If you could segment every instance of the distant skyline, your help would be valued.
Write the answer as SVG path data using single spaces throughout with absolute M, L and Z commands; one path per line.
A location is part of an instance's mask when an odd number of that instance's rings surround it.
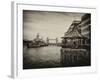
M 27 10 L 23 10 L 23 38 L 27 40 L 32 40 L 36 37 L 37 33 L 39 33 L 42 39 L 43 38 L 44 40 L 48 37 L 52 39 L 57 38 L 61 41 L 61 37 L 65 35 L 64 34 L 68 29 L 73 21 L 76 20 L 81 21 L 81 17 L 85 14 L 83 13 L 79 13 L 63 12 L 59 12 L 43 11 L 39 11 Z

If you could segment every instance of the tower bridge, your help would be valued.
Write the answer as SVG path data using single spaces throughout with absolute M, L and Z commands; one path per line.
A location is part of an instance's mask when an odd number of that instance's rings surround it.
M 60 46 L 60 43 L 58 43 L 58 38 L 53 39 L 55 38 L 51 39 L 47 37 L 47 41 L 46 39 L 48 46 Z M 53 41 L 53 42 L 52 43 L 52 41 Z

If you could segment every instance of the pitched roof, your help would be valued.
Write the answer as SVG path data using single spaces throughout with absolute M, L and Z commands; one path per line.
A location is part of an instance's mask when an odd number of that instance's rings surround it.
M 73 22 L 68 30 L 65 34 L 64 37 L 61 38 L 85 38 L 79 31 L 78 27 L 76 26 L 81 22 L 77 21 L 73 21 Z
M 74 29 L 73 27 L 73 30 L 67 34 L 65 34 L 65 37 L 68 37 L 79 38 L 83 37 L 79 32 L 76 26 Z
M 80 22 L 81 21 L 74 20 L 70 26 L 67 32 L 65 33 L 68 33 L 72 31 L 74 27 L 78 25 Z

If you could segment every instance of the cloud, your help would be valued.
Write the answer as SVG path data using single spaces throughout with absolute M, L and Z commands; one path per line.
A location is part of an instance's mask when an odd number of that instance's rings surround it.
M 62 37 L 69 27 L 73 20 L 80 20 L 84 13 L 76 13 L 60 12 L 54 12 L 38 11 L 30 11 L 24 10 L 23 13 L 23 25 L 24 23 L 23 27 L 24 31 L 23 29 L 24 33 L 24 39 L 30 39 L 28 40 L 35 38 L 36 34 L 39 33 L 40 33 L 40 35 L 44 38 L 48 37 L 53 38 L 60 37 L 58 38 Z

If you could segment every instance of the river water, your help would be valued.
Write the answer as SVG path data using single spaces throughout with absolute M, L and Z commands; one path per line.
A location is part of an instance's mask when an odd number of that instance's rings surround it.
M 60 51 L 61 47 L 55 46 L 47 46 L 47 47 L 33 48 L 24 48 L 23 53 L 24 51 L 23 56 L 23 68 L 26 69 L 43 68 L 58 67 L 62 66 L 61 65 L 60 58 L 60 54 L 61 56 Z

